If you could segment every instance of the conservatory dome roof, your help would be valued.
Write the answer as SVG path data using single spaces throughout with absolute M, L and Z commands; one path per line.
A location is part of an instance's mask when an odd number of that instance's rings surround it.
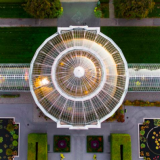
M 122 52 L 116 44 L 111 39 L 100 32 L 98 28 L 78 27 L 70 27 L 68 28 L 62 28 L 56 33 L 44 41 L 44 42 L 38 49 L 31 63 L 30 72 L 30 86 L 31 92 L 36 103 L 46 116 L 59 123 L 59 125 L 73 127 L 82 127 L 98 125 L 103 121 L 113 115 L 113 114 L 119 107 L 122 103 L 128 87 L 128 72 L 127 63 Z

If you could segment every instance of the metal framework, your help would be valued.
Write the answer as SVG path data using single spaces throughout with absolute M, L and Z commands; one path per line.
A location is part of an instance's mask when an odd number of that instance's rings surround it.
M 0 64 L 0 90 L 3 91 L 28 91 L 30 90 L 29 85 L 29 70 L 30 64 Z
M 148 92 L 153 91 L 160 91 L 160 64 L 128 64 L 129 74 L 129 81 L 128 92 L 139 92 L 144 91 Z M 26 92 L 30 91 L 29 82 L 29 75 L 28 75 L 30 67 L 30 64 L 0 64 L 0 91 L 22 91 Z
M 0 64 L 0 91 L 31 91 L 32 94 L 36 103 L 46 116 L 57 122 L 58 127 L 74 129 L 83 129 L 100 127 L 101 122 L 113 115 L 113 114 L 119 107 L 122 103 L 127 92 L 127 90 L 131 92 L 144 91 L 160 91 L 160 64 L 127 64 L 122 52 L 116 44 L 111 39 L 100 32 L 99 28 L 78 27 L 71 27 L 67 28 L 58 28 L 58 32 L 50 37 L 39 47 L 30 65 L 30 64 Z
M 38 49 L 31 63 L 29 81 L 30 79 L 30 84 L 31 92 L 36 103 L 45 114 L 53 120 L 57 122 L 58 127 L 66 127 L 78 129 L 81 128 L 85 129 L 91 127 L 100 127 L 100 123 L 114 114 L 114 113 L 122 103 L 126 94 L 128 87 L 128 82 L 129 80 L 127 63 L 122 52 L 119 48 L 110 38 L 99 32 L 99 28 L 77 27 L 71 27 L 69 28 L 58 28 L 58 32 L 47 39 L 45 41 Z
M 160 64 L 128 64 L 129 72 L 129 86 L 128 91 L 132 91 L 134 92 L 141 91 L 160 91 Z

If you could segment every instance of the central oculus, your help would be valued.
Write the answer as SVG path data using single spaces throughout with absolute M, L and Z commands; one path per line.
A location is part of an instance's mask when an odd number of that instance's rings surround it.
M 80 78 L 84 76 L 85 72 L 84 68 L 80 66 L 79 66 L 75 68 L 74 71 L 74 76 L 78 78 Z

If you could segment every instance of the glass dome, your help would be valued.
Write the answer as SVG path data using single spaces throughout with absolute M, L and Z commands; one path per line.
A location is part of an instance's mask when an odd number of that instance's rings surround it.
M 81 128 L 99 126 L 101 122 L 113 115 L 122 103 L 126 94 L 128 86 L 128 72 L 127 63 L 122 52 L 116 44 L 111 39 L 100 32 L 98 28 L 78 27 L 70 27 L 68 28 L 64 28 L 58 29 L 59 32 L 46 39 L 44 43 L 39 47 L 31 63 L 30 72 L 30 86 L 31 92 L 36 103 L 46 116 L 57 122 L 61 126 L 73 128 Z
M 57 82 L 59 86 L 58 87 L 68 94 L 76 98 L 77 97 L 83 97 L 92 93 L 99 85 L 101 81 L 102 71 L 102 67 L 98 59 L 91 54 L 87 52 L 80 50 L 74 50 L 70 52 L 69 52 L 63 56 L 53 70 L 56 70 L 55 75 L 53 72 L 53 76 L 55 76 L 56 80 L 55 82 Z

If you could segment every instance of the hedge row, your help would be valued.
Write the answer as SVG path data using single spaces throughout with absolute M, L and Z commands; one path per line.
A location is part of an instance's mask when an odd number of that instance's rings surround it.
M 149 106 L 147 107 L 153 106 L 160 107 L 160 101 L 151 102 L 147 101 L 138 100 L 132 101 L 126 100 L 123 104 L 127 106 L 143 106 L 141 107 L 145 106 Z
M 129 134 L 111 134 L 111 160 L 121 160 L 121 153 L 120 146 L 123 145 L 123 160 L 130 160 L 132 159 L 131 148 L 131 138 Z
M 38 142 L 38 160 L 45 160 L 49 159 L 47 157 L 47 134 L 41 133 L 32 133 L 28 135 L 28 155 L 27 160 L 35 160 L 36 158 L 36 142 Z

